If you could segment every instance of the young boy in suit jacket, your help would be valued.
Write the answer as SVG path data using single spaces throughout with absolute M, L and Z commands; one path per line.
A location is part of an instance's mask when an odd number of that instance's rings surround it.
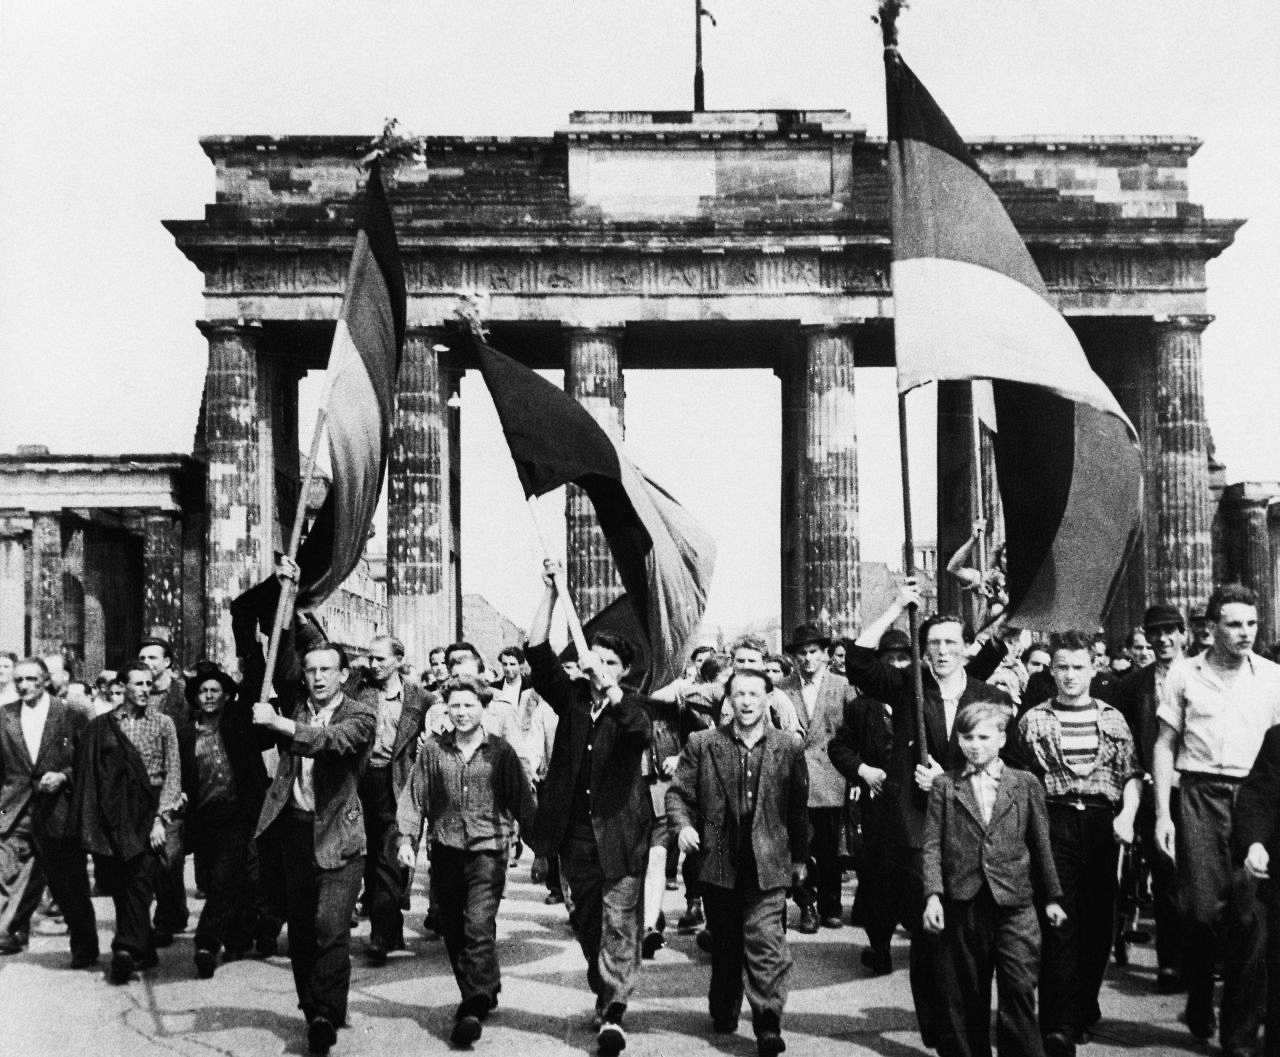
M 1045 917 L 1056 928 L 1065 918 L 1049 837 L 1044 791 L 1033 775 L 1005 766 L 999 758 L 1011 714 L 1008 707 L 994 702 L 973 702 L 960 708 L 955 723 L 966 766 L 937 776 L 931 788 L 924 831 L 923 864 L 926 900 L 923 928 L 942 937 L 938 978 L 944 1006 L 937 1048 L 942 1057 L 988 1057 L 991 1053 L 989 1022 L 991 977 L 996 975 L 998 996 L 997 1043 L 1001 1057 L 1042 1057 L 1043 1050 L 1035 1014 L 1035 989 L 1039 966 L 1040 930 L 1033 901 L 1038 893 L 1047 899 Z

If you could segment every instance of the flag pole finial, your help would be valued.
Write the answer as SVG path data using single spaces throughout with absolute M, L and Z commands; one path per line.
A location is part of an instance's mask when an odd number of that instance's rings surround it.
M 877 15 L 871 18 L 880 25 L 885 49 L 896 52 L 898 48 L 898 42 L 897 19 L 902 10 L 908 7 L 907 0 L 880 0 Z

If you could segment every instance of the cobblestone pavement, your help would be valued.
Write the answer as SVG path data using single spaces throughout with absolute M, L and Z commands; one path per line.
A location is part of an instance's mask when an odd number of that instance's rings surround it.
M 101 972 L 71 972 L 64 936 L 33 935 L 28 952 L 0 959 L 1 1052 L 9 1057 L 32 1055 L 246 1055 L 305 1054 L 306 1045 L 286 956 L 221 966 L 212 981 L 194 979 L 190 933 L 162 952 L 160 966 L 124 988 L 108 986 Z M 543 890 L 529 884 L 527 853 L 523 864 L 512 872 L 499 920 L 499 949 L 504 977 L 501 1003 L 474 1049 L 477 1054 L 553 1057 L 595 1054 L 583 963 L 561 907 L 542 904 Z M 796 966 L 784 1024 L 789 1054 L 903 1057 L 926 1053 L 916 1032 L 905 969 L 907 943 L 900 933 L 894 944 L 895 973 L 874 979 L 863 978 L 857 957 L 865 940 L 861 930 L 847 927 L 810 936 L 790 932 Z M 341 1032 L 333 1056 L 445 1053 L 457 992 L 440 942 L 423 940 L 418 930 L 426 903 L 421 889 L 415 892 L 408 952 L 393 954 L 385 968 L 367 968 L 361 956 L 367 923 L 356 932 L 349 1028 Z M 709 968 L 690 937 L 676 937 L 645 966 L 627 1019 L 629 1056 L 660 1057 L 706 1054 L 754 1057 L 748 1015 L 738 1035 L 710 1037 L 704 1000 Z M 1104 1016 L 1093 1043 L 1080 1048 L 1081 1057 L 1098 1057 L 1217 1052 L 1193 1040 L 1178 1020 L 1183 998 L 1153 995 L 1153 951 L 1135 946 L 1130 968 L 1111 968 L 1101 1002 Z M 110 900 L 94 900 L 106 950 L 112 925 Z M 668 892 L 665 904 L 672 919 L 682 907 L 680 893 Z

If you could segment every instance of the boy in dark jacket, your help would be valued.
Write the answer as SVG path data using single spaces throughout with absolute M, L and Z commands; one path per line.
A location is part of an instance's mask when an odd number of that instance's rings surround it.
M 1043 1050 L 1035 1014 L 1035 989 L 1039 966 L 1040 930 L 1034 905 L 1034 892 L 1046 897 L 1045 917 L 1056 928 L 1065 918 L 1050 842 L 1043 787 L 1031 774 L 1005 766 L 999 758 L 1011 712 L 1004 704 L 979 701 L 962 706 L 955 721 L 958 738 L 967 764 L 937 777 L 931 788 L 924 830 L 923 863 L 926 904 L 922 923 L 927 931 L 942 935 L 937 978 L 944 1005 L 937 1049 L 945 1057 L 990 1057 L 989 1017 L 991 977 L 996 975 L 998 995 L 997 1042 L 1001 1057 L 1042 1057 Z

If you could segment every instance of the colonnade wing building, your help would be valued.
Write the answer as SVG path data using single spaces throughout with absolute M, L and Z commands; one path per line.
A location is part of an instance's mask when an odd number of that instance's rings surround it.
M 536 368 L 564 369 L 564 386 L 612 431 L 625 429 L 624 372 L 647 368 L 769 368 L 779 375 L 782 406 L 782 616 L 784 628 L 811 619 L 839 631 L 856 624 L 860 597 L 857 421 L 852 408 L 858 368 L 893 364 L 893 328 L 886 150 L 841 110 L 717 112 L 579 112 L 549 138 L 428 137 L 418 163 L 401 165 L 387 180 L 407 276 L 409 320 L 389 473 L 387 592 L 390 624 L 416 660 L 456 635 L 460 621 L 459 409 L 449 403 L 469 365 L 451 322 L 461 297 L 478 294 L 495 345 Z M 1152 600 L 1193 608 L 1205 601 L 1217 574 L 1251 577 L 1265 589 L 1270 636 L 1275 614 L 1267 517 L 1220 518 L 1203 397 L 1201 334 L 1206 325 L 1206 263 L 1229 246 L 1241 221 L 1209 219 L 1187 196 L 1186 169 L 1199 141 L 1175 137 L 1025 138 L 975 141 L 972 145 L 1088 355 L 1139 430 L 1145 454 L 1145 530 L 1107 621 L 1115 631 L 1133 625 Z M 180 249 L 203 272 L 208 366 L 196 451 L 204 466 L 203 548 L 180 551 L 203 568 L 178 580 L 204 597 L 181 602 L 188 652 L 228 658 L 232 650 L 228 603 L 265 573 L 289 523 L 298 477 L 297 382 L 325 363 L 349 261 L 364 139 L 327 136 L 237 137 L 201 141 L 216 170 L 216 195 L 202 219 L 166 222 Z M 971 518 L 971 406 L 968 385 L 938 389 L 938 552 L 944 558 L 967 537 Z M 569 581 L 587 616 L 620 590 L 585 497 L 568 495 Z

